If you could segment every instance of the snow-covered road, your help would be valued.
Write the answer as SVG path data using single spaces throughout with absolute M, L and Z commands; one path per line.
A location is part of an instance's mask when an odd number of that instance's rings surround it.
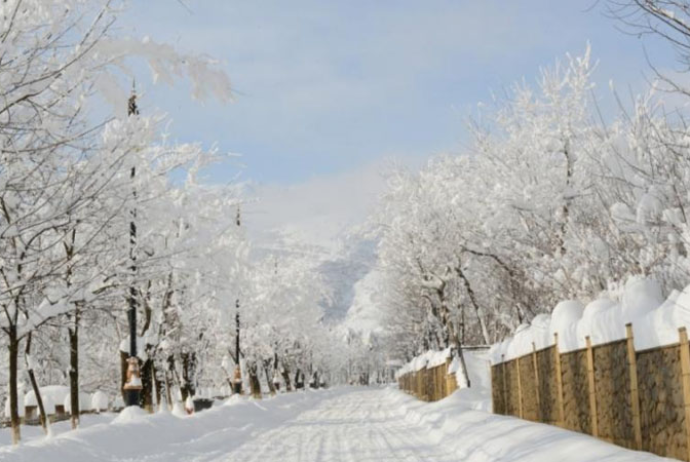
M 438 403 L 422 403 L 393 388 L 368 388 L 354 387 L 312 392 L 293 393 L 261 401 L 235 399 L 193 416 L 177 417 L 169 413 L 133 417 L 85 416 L 85 426 L 77 431 L 67 431 L 67 423 L 57 424 L 54 428 L 56 435 L 50 438 L 36 437 L 17 448 L 5 444 L 8 440 L 7 430 L 0 430 L 0 462 L 39 462 L 46 461 L 97 462 L 382 462 L 390 461 L 429 462 L 471 461 L 580 462 L 658 461 L 665 460 L 645 453 L 628 451 L 592 438 L 553 427 L 491 414 L 481 410 L 486 404 L 484 397 L 471 390 L 463 390 Z
M 422 427 L 406 421 L 400 412 L 396 412 L 382 395 L 382 390 L 360 389 L 319 402 L 314 408 L 303 412 L 295 419 L 252 440 L 231 453 L 224 460 L 231 461 L 254 462 L 277 461 L 322 462 L 407 461 L 411 462 L 424 461 L 458 461 L 457 457 L 432 442 Z

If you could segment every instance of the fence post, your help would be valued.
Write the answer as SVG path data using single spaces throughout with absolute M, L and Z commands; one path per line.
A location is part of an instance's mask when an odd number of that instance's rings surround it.
M 593 353 L 590 336 L 586 336 L 586 353 L 587 365 L 588 381 L 590 410 L 591 426 L 592 436 L 598 437 L 598 425 L 597 412 L 595 388 L 594 366 Z
M 520 366 L 519 357 L 513 359 L 516 365 L 517 380 L 518 390 L 518 417 L 523 419 L 523 415 L 522 392 L 522 386 L 521 381 Z
M 495 399 L 493 398 L 494 396 L 494 390 L 496 390 L 496 379 L 494 371 L 494 365 L 490 363 L 491 385 L 492 397 L 492 401 L 491 405 L 492 411 L 494 414 L 498 414 L 496 407 Z
M 505 356 L 503 353 L 501 356 L 501 369 L 503 389 L 504 415 L 510 415 L 508 405 L 508 393 L 506 375 L 505 369 L 506 370 Z
M 558 334 L 557 331 L 554 335 L 555 345 L 554 343 L 555 355 L 555 367 L 556 373 L 557 395 L 557 402 L 559 417 L 559 425 L 565 428 L 565 414 L 564 407 L 563 386 L 562 377 L 561 358 L 559 350 Z
M 631 409 L 635 443 L 635 449 L 642 450 L 641 422 L 640 417 L 639 389 L 638 386 L 638 380 L 636 364 L 636 355 L 634 345 L 632 323 L 627 323 L 626 328 L 627 352 L 630 377 Z
M 540 392 L 540 385 L 538 367 L 538 362 L 537 355 L 536 346 L 534 342 L 532 342 L 533 351 L 532 354 L 534 372 L 535 382 L 535 389 L 537 413 L 537 421 L 542 422 L 541 414 L 542 415 L 541 409 Z
M 680 351 L 681 368 L 683 391 L 683 396 L 685 416 L 686 436 L 687 460 L 690 460 L 690 350 L 687 331 L 685 327 L 681 327 L 679 330 L 680 343 L 679 347 Z

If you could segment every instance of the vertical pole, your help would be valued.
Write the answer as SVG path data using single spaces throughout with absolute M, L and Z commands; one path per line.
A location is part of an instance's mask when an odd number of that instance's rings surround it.
M 235 346 L 235 362 L 237 367 L 239 367 L 240 361 L 240 303 L 239 299 L 236 299 L 236 313 L 235 318 L 236 330 L 235 335 L 236 339 Z
M 687 453 L 686 460 L 690 460 L 690 350 L 687 331 L 685 327 L 679 328 L 680 346 L 681 373 L 683 389 L 683 396 L 685 417 L 686 443 Z
M 240 301 L 237 297 L 235 306 L 236 310 L 235 317 L 235 367 L 233 379 L 233 392 L 236 394 L 242 394 L 242 379 L 240 361 L 241 356 L 240 343 L 241 326 L 240 321 Z M 236 216 L 236 225 L 239 229 L 241 225 L 241 210 L 238 204 Z
M 638 450 L 642 449 L 641 425 L 638 380 L 636 364 L 636 355 L 634 346 L 634 342 L 632 324 L 628 323 L 626 326 L 626 332 L 627 352 L 630 380 L 630 393 L 631 405 L 632 421 L 634 433 L 634 448 Z
M 541 409 L 540 390 L 540 386 L 537 355 L 536 346 L 534 342 L 532 342 L 532 348 L 533 352 L 532 354 L 534 373 L 535 390 L 536 404 L 536 417 L 537 421 L 542 421 L 541 416 L 542 414 Z
M 555 342 L 554 347 L 556 380 L 557 390 L 557 403 L 559 418 L 558 425 L 565 428 L 565 421 L 564 400 L 563 391 L 562 372 L 561 357 L 559 349 L 558 333 L 554 333 L 554 338 Z
M 597 410 L 595 388 L 594 366 L 593 353 L 590 336 L 586 336 L 586 349 L 587 371 L 588 378 L 589 404 L 592 436 L 598 437 L 598 427 Z
M 136 224 L 137 213 L 136 206 L 137 194 L 134 186 L 134 182 L 136 175 L 136 167 L 132 165 L 130 175 L 133 185 L 133 196 L 134 202 L 130 213 L 131 217 L 129 230 L 130 256 L 130 270 L 132 278 L 129 289 L 128 306 L 128 313 L 129 333 L 130 339 L 127 377 L 126 382 L 123 388 L 127 406 L 138 406 L 140 403 L 140 398 L 142 386 L 139 374 L 139 367 L 137 355 L 137 336 L 136 332 L 137 322 L 137 303 L 135 283 L 135 279 L 137 271 L 136 258 L 137 229 Z M 132 94 L 128 101 L 128 116 L 137 116 L 139 112 L 136 102 L 136 94 L 133 87 Z

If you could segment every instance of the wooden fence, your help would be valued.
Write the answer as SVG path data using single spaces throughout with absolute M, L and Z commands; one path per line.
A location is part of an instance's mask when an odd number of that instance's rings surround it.
M 415 372 L 411 372 L 401 376 L 398 379 L 399 388 L 423 401 L 437 401 L 453 393 L 457 388 L 457 384 L 455 374 L 449 374 L 448 370 L 451 360 L 449 357 L 443 364 L 429 368 L 426 367 Z
M 647 451 L 662 456 L 690 461 L 690 350 L 686 328 L 679 329 L 679 343 L 641 351 L 635 351 L 631 325 L 627 324 L 625 339 L 595 346 L 586 338 L 586 348 L 561 354 L 558 350 L 558 337 L 553 346 L 539 350 L 533 347 L 532 353 L 491 367 L 493 408 L 495 413 L 546 423 L 588 434 L 627 448 Z

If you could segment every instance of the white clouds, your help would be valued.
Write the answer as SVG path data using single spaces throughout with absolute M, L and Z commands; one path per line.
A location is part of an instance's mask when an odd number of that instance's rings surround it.
M 260 246 L 291 246 L 310 249 L 321 254 L 324 259 L 333 258 L 339 255 L 343 249 L 344 241 L 353 229 L 364 222 L 377 203 L 379 195 L 384 191 L 386 182 L 383 173 L 388 167 L 388 162 L 374 162 L 360 169 L 337 174 L 318 177 L 302 183 L 290 186 L 274 185 L 255 186 L 257 200 L 247 205 L 246 221 L 251 233 L 259 240 Z

